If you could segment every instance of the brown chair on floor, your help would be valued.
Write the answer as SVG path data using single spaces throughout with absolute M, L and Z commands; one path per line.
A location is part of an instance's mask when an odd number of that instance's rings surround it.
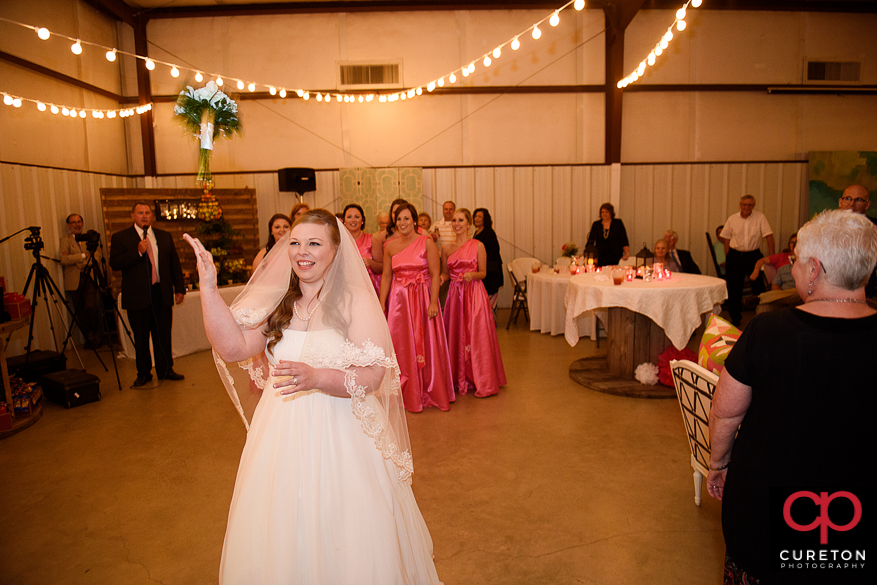
M 518 316 L 523 309 L 528 324 L 530 320 L 527 296 L 527 287 L 526 274 L 532 270 L 533 264 L 539 262 L 536 258 L 518 258 L 507 265 L 507 270 L 514 287 L 513 296 L 513 301 L 509 320 L 507 324 L 507 331 L 513 322 L 516 323 Z
M 717 375 L 688 360 L 671 360 L 670 366 L 689 444 L 693 474 L 696 505 L 700 506 L 702 499 L 702 480 L 708 473 L 711 450 L 709 432 L 709 414 L 713 397 L 718 380 Z

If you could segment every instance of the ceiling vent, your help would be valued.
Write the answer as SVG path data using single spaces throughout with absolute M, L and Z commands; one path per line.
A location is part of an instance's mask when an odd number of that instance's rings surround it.
M 340 89 L 367 89 L 396 88 L 401 87 L 401 61 L 374 63 L 376 62 L 343 63 L 339 64 L 339 75 L 338 84 Z
M 807 60 L 805 63 L 805 78 L 804 83 L 809 84 L 846 84 L 855 85 L 861 83 L 861 73 L 862 65 L 861 61 L 835 61 Z

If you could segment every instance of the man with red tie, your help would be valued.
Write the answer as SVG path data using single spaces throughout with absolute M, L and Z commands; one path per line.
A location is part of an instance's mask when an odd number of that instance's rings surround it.
M 159 379 L 182 380 L 184 376 L 174 372 L 171 341 L 173 305 L 183 303 L 185 287 L 180 261 L 170 233 L 152 227 L 154 217 L 150 204 L 143 202 L 138 202 L 133 206 L 131 216 L 135 225 L 112 235 L 110 251 L 110 268 L 122 271 L 122 308 L 126 310 L 134 337 L 136 353 L 137 377 L 132 387 L 140 387 L 151 381 L 152 356 L 149 343 L 151 334 L 153 344 L 156 374 Z

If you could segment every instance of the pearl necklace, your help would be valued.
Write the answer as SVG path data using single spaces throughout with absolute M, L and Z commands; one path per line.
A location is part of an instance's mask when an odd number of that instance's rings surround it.
M 866 300 L 848 298 L 844 299 L 821 298 L 819 299 L 810 299 L 806 301 L 806 303 L 817 302 L 829 302 L 846 303 L 867 304 Z
M 311 310 L 308 314 L 306 318 L 301 315 L 297 307 L 297 301 L 294 302 L 293 307 L 296 317 L 305 322 L 309 321 L 321 303 L 321 299 L 319 299 L 316 305 L 313 310 Z

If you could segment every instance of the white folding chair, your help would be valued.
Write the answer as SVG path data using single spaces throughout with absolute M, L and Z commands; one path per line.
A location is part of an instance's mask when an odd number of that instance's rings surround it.
M 563 266 L 570 266 L 572 261 L 570 257 L 563 256 L 556 258 L 556 265 Z
M 687 360 L 672 360 L 670 364 L 676 391 L 689 443 L 694 484 L 696 505 L 701 505 L 702 497 L 702 481 L 704 476 L 708 475 L 711 450 L 709 432 L 709 414 L 713 397 L 718 380 L 718 376 L 696 364 Z

